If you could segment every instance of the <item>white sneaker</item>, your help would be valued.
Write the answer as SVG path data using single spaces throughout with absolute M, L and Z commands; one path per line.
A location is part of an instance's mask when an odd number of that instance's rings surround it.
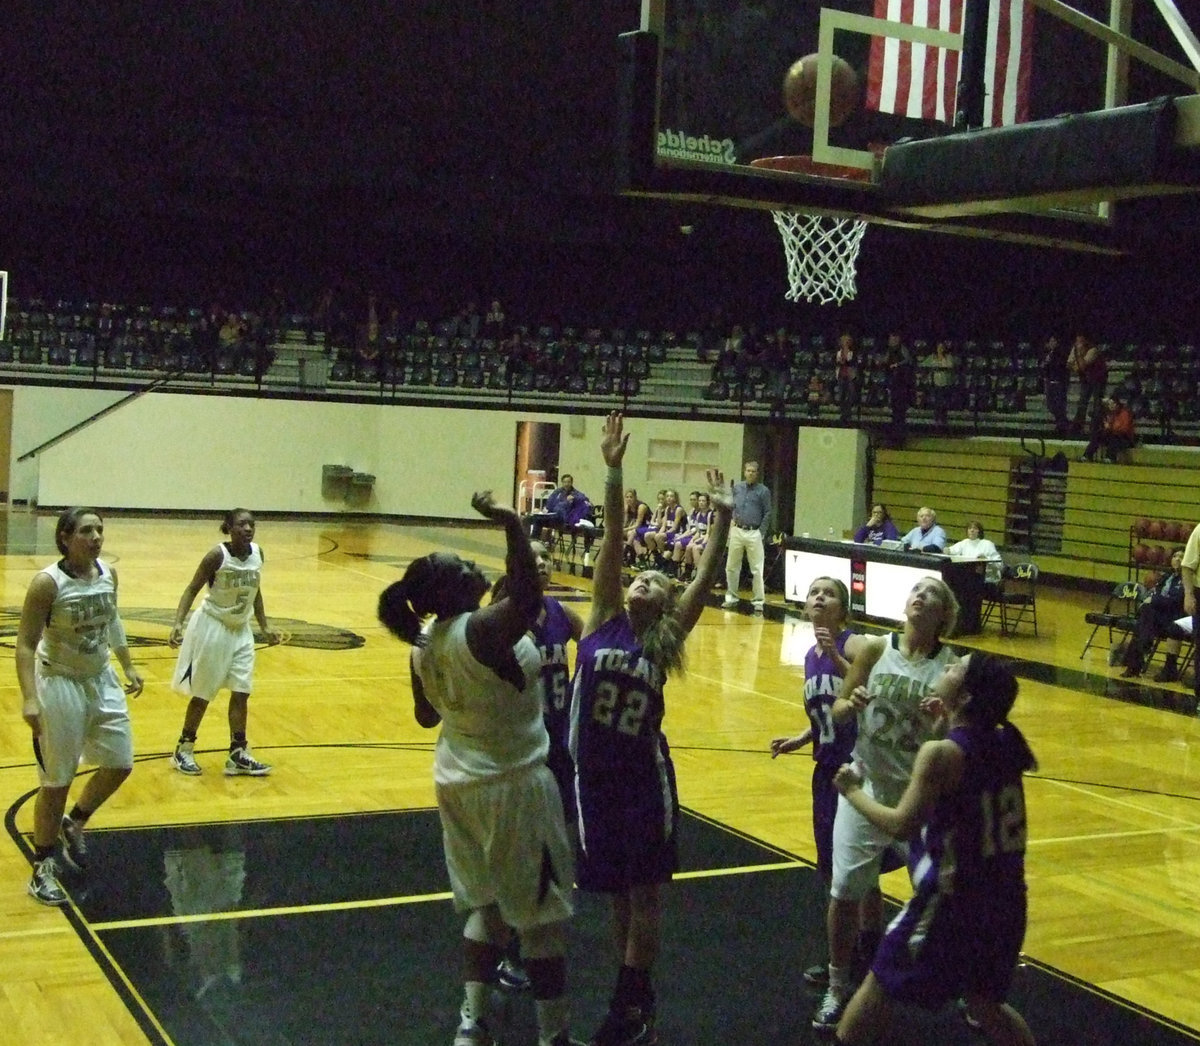
M 732 609 L 738 606 L 740 602 L 738 598 L 729 596 L 727 595 L 723 601 L 723 609 Z
M 255 759 L 247 746 L 232 751 L 227 759 L 224 770 L 225 776 L 267 776 L 271 771 L 271 766 Z
M 453 1046 L 496 1046 L 496 1040 L 489 1034 L 486 1024 L 482 1021 L 465 1022 L 460 1025 L 456 1033 Z
M 190 776 L 199 776 L 203 771 L 194 759 L 194 742 L 180 742 L 171 758 L 171 765 L 181 773 Z
M 32 876 L 28 886 L 28 894 L 43 905 L 54 906 L 67 904 L 68 898 L 57 878 L 58 870 L 54 857 L 47 857 L 34 865 Z

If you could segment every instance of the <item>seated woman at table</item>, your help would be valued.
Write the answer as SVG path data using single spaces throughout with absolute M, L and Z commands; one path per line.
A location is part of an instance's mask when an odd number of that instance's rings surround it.
M 870 517 L 864 524 L 857 529 L 854 535 L 854 541 L 858 543 L 868 543 L 879 545 L 883 540 L 899 540 L 899 532 L 885 505 L 879 503 L 872 506 Z
M 948 555 L 965 559 L 982 559 L 987 561 L 985 580 L 991 584 L 999 583 L 1002 571 L 1002 556 L 990 539 L 986 539 L 984 529 L 980 521 L 972 520 L 968 525 L 966 538 L 955 543 L 945 550 Z
M 901 540 L 904 547 L 912 551 L 936 553 L 941 553 L 948 543 L 944 529 L 936 523 L 936 514 L 933 509 L 923 505 L 918 511 L 916 517 L 918 525 L 908 532 Z

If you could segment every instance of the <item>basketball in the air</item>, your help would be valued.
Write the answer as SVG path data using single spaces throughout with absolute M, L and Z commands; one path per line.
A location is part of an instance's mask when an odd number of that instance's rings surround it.
M 814 126 L 815 118 L 818 55 L 812 54 L 795 61 L 785 75 L 783 86 L 784 104 L 789 116 L 806 126 Z M 829 119 L 830 126 L 835 127 L 843 123 L 859 105 L 861 90 L 858 75 L 849 62 L 835 55 L 832 60 Z

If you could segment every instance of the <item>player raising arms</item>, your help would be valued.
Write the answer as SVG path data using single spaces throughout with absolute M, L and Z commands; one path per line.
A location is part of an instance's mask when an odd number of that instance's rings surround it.
M 571 751 L 575 761 L 580 833 L 579 887 L 611 895 L 615 937 L 621 963 L 606 1019 L 591 1041 L 594 1046 L 649 1046 L 657 1042 L 652 970 L 659 951 L 661 912 L 660 888 L 677 868 L 678 799 L 674 771 L 662 726 L 666 677 L 683 666 L 685 639 L 699 619 L 722 559 L 733 507 L 719 471 L 708 474 L 716 515 L 706 550 L 693 581 L 680 593 L 661 571 L 642 571 L 623 592 L 621 574 L 622 534 L 616 527 L 605 528 L 595 568 L 592 607 L 578 650 L 571 711 Z M 629 438 L 619 411 L 606 418 L 600 449 L 608 468 L 605 489 L 605 518 L 620 518 L 623 485 L 622 463 Z
M 839 770 L 834 781 L 847 802 L 872 825 L 894 837 L 913 840 L 910 857 L 914 894 L 888 929 L 867 977 L 852 999 L 837 1029 L 837 1041 L 848 1046 L 865 1046 L 879 1040 L 896 1001 L 933 1009 L 962 995 L 970 1018 L 991 1042 L 1005 1046 L 1034 1046 L 1034 1037 L 1021 1015 L 1005 1002 L 1023 942 L 1027 909 L 1024 859 L 1027 832 L 1022 775 L 1037 764 L 1021 731 L 1007 719 L 1019 689 L 1009 664 L 990 654 L 974 652 L 947 668 L 933 688 L 931 704 L 945 712 L 950 730 L 945 739 L 927 741 L 918 751 L 911 781 L 893 808 L 870 797 L 856 768 L 848 764 Z
M 941 638 L 954 630 L 959 606 L 951 590 L 940 578 L 924 577 L 913 586 L 905 603 L 905 622 L 902 632 L 868 638 L 844 679 L 842 692 L 831 709 L 835 720 L 857 717 L 857 736 L 852 756 L 863 768 L 868 791 L 883 803 L 895 803 L 909 782 L 918 745 L 933 737 L 937 722 L 923 700 L 944 669 L 957 658 Z M 853 991 L 855 941 L 862 952 L 861 902 L 877 887 L 883 861 L 888 849 L 901 849 L 890 835 L 881 831 L 840 798 L 834 824 L 832 873 L 827 924 L 830 960 L 828 987 L 812 1022 L 818 1032 L 833 1032 Z
M 488 1012 L 492 982 L 512 928 L 518 931 L 534 998 L 541 1046 L 576 1046 L 569 1036 L 566 985 L 566 924 L 571 914 L 572 860 L 558 785 L 546 763 L 549 748 L 540 683 L 542 658 L 528 633 L 544 606 L 534 556 L 520 516 L 485 492 L 475 493 L 471 504 L 482 516 L 505 527 L 507 596 L 481 607 L 488 583 L 476 565 L 450 553 L 434 553 L 411 561 L 403 577 L 381 593 L 378 612 L 382 624 L 411 647 L 410 661 L 415 720 L 424 728 L 441 727 L 434 751 L 434 780 L 447 866 L 456 909 L 467 915 L 463 935 L 464 994 L 454 1046 L 494 1046 Z
M 804 674 L 804 702 L 811 726 L 797 736 L 776 738 L 771 743 L 772 758 L 799 750 L 811 742 L 813 746 L 812 815 L 818 869 L 827 887 L 832 877 L 833 830 L 839 797 L 833 779 L 838 769 L 850 760 L 857 734 L 857 721 L 848 717 L 836 722 L 832 714 L 833 704 L 841 694 L 844 675 L 868 643 L 866 638 L 848 629 L 849 593 L 842 581 L 822 575 L 811 582 L 804 610 L 813 627 L 816 643 L 806 652 Z M 874 951 L 882 919 L 882 897 L 877 885 L 860 902 L 860 950 Z M 804 981 L 815 987 L 828 984 L 828 965 L 821 963 L 804 970 Z M 885 871 L 900 867 L 899 860 L 888 864 L 885 857 Z

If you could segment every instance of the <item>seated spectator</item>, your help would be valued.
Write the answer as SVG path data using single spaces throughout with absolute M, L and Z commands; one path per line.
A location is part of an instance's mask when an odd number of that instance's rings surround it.
M 1120 677 L 1127 678 L 1139 676 L 1143 670 L 1145 661 L 1157 639 L 1163 639 L 1166 658 L 1164 666 L 1153 678 L 1158 682 L 1172 682 L 1179 679 L 1177 660 L 1181 641 L 1190 634 L 1175 622 L 1184 615 L 1183 606 L 1184 593 L 1182 575 L 1183 549 L 1177 548 L 1172 552 L 1169 569 L 1157 582 L 1138 608 L 1137 627 L 1127 646 L 1123 659 L 1125 668 Z
M 687 512 L 680 503 L 678 492 L 669 488 L 666 492 L 665 511 L 657 527 L 646 532 L 643 540 L 654 561 L 655 569 L 665 570 L 665 561 L 670 549 L 670 544 L 678 534 L 683 533 L 687 526 Z
M 899 533 L 886 508 L 881 502 L 872 506 L 871 513 L 868 521 L 858 528 L 854 535 L 854 541 L 858 543 L 869 543 L 877 545 L 886 540 L 894 541 L 899 539 Z
M 1115 393 L 1103 400 L 1104 416 L 1100 427 L 1089 442 L 1081 459 L 1089 462 L 1093 461 L 1098 450 L 1103 449 L 1106 459 L 1112 462 L 1118 461 L 1120 455 L 1133 447 L 1136 441 L 1134 418 L 1132 412 L 1119 395 Z
M 982 559 L 987 561 L 985 581 L 995 586 L 1000 581 L 1002 572 L 1002 557 L 993 542 L 985 537 L 985 531 L 980 521 L 972 520 L 968 525 L 966 538 L 955 543 L 945 550 L 948 555 L 968 559 Z
M 631 544 L 634 555 L 633 565 L 640 570 L 653 568 L 653 561 L 649 553 L 647 535 L 655 533 L 661 528 L 666 517 L 666 508 L 667 492 L 665 488 L 657 491 L 655 507 L 650 510 L 644 522 L 636 526 Z
M 908 532 L 901 540 L 904 547 L 913 551 L 941 553 L 947 545 L 947 537 L 943 528 L 936 523 L 936 513 L 930 507 L 920 507 L 916 517 L 918 525 Z
M 632 565 L 637 555 L 638 531 L 650 523 L 651 511 L 649 505 L 638 498 L 637 491 L 631 488 L 625 491 L 623 528 L 625 545 L 624 558 L 626 565 Z
M 560 526 L 593 525 L 590 518 L 591 512 L 591 503 L 585 494 L 574 487 L 572 474 L 565 474 L 561 477 L 560 484 L 548 497 L 542 512 L 532 514 L 530 518 L 530 534 L 533 539 L 539 538 L 543 527 L 547 525 Z

